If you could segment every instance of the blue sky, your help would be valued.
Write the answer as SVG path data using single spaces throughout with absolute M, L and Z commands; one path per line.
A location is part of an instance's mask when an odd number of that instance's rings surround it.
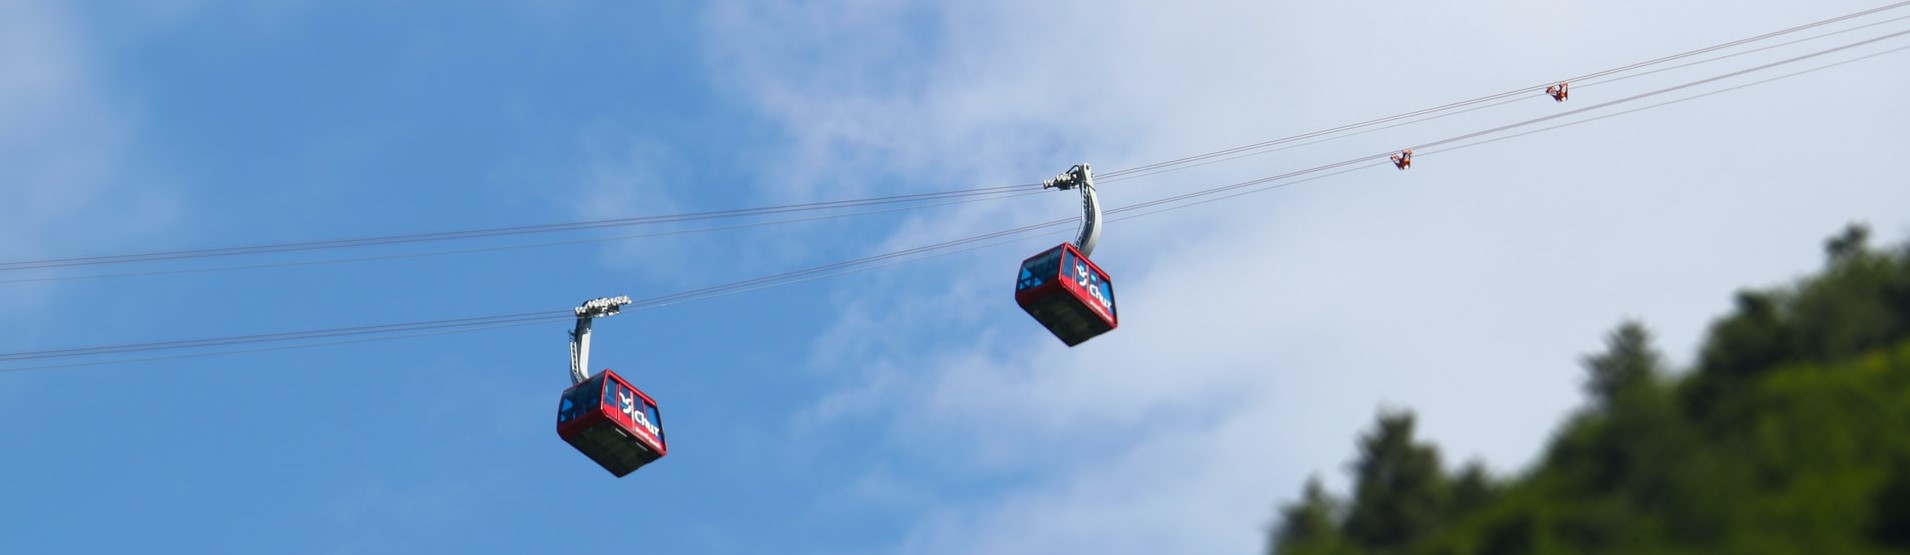
M 1313 474 L 1340 488 L 1354 436 L 1381 407 L 1411 407 L 1450 457 L 1517 472 L 1579 400 L 1577 359 L 1623 318 L 1642 318 L 1681 361 L 1739 286 L 1779 284 L 1816 266 L 1820 241 L 1847 221 L 1868 221 L 1887 240 L 1910 237 L 1900 158 L 1908 53 L 1562 130 L 1423 158 L 1409 173 L 1380 166 L 1267 193 L 1109 225 L 1094 259 L 1121 285 L 1122 329 L 1068 350 L 1012 305 L 1013 266 L 1072 230 L 888 268 L 622 315 L 598 323 L 593 366 L 614 368 L 661 402 L 672 454 L 624 479 L 613 479 L 554 435 L 566 323 L 352 345 L 0 374 L 0 552 L 538 552 L 597 549 L 698 553 L 1240 553 L 1257 551 L 1274 506 Z M 107 5 L 30 1 L 0 4 L 0 261 L 386 235 L 673 213 L 1029 183 L 1086 160 L 1104 172 L 1379 117 L 1617 66 L 1872 7 L 1859 1 L 1662 6 L 1660 2 L 1463 0 L 1432 12 L 1385 3 L 914 2 L 492 3 L 476 6 L 161 1 Z M 145 266 L 0 273 L 0 353 L 565 309 L 596 295 L 650 297 L 1074 215 L 1076 198 L 1059 193 L 899 214 L 660 238 L 279 268 L 30 282 L 26 278 L 304 261 L 611 236 L 639 230 Z M 1909 27 L 1901 22 L 1759 55 L 1577 91 L 1568 105 L 1542 98 L 1357 138 L 1102 186 L 1109 207 L 1256 178 L 1556 112 Z

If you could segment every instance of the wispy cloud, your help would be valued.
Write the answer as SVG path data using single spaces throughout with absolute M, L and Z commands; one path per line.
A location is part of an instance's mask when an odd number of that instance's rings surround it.
M 100 252 L 149 241 L 155 231 L 173 225 L 180 209 L 163 175 L 149 170 L 137 154 L 140 137 L 135 115 L 102 77 L 102 63 L 64 3 L 27 1 L 0 4 L 0 258 L 15 260 Z M 0 304 L 26 306 L 43 302 L 55 288 L 44 285 L 0 289 Z
M 1504 472 L 1523 466 L 1578 399 L 1576 357 L 1623 317 L 1640 317 L 1660 327 L 1674 353 L 1683 353 L 1737 285 L 1785 277 L 1813 263 L 1817 237 L 1854 217 L 1901 229 L 1905 217 L 1876 208 L 1910 203 L 1886 171 L 1818 164 L 1719 167 L 1744 153 L 1725 137 L 1749 137 L 1842 160 L 1836 149 L 1890 142 L 1891 124 L 1862 120 L 1868 111 L 1767 95 L 1723 98 L 1708 108 L 1585 127 L 1443 156 L 1408 172 L 1361 172 L 1284 191 L 1110 226 L 1096 259 L 1115 276 L 1123 309 L 1122 329 L 1074 349 L 1064 349 L 1011 304 L 1008 277 L 1023 253 L 1007 248 L 844 282 L 841 317 L 817 343 L 813 364 L 842 385 L 805 415 L 809 427 L 875 426 L 913 465 L 893 474 L 928 500 L 902 550 L 917 553 L 1250 552 L 1258 548 L 1274 505 L 1312 473 L 1336 480 L 1357 432 L 1382 405 L 1411 407 L 1453 461 L 1478 456 Z M 1780 10 L 1710 17 L 1701 30 L 1670 28 L 1688 9 L 1638 1 L 1531 11 L 1485 1 L 1426 10 L 1371 3 L 1281 5 L 966 2 L 952 5 L 719 6 L 708 19 L 716 63 L 792 139 L 781 197 L 845 196 L 855 191 L 824 191 L 822 175 L 863 175 L 860 187 L 892 190 L 935 178 L 989 185 L 1033 181 L 1084 159 L 1108 170 L 1416 109 L 1749 35 L 1832 14 Z M 1505 116 L 1480 116 L 1102 188 L 1111 206 L 1285 171 L 1510 121 Z M 974 207 L 916 220 L 883 239 L 889 245 L 913 245 L 1072 214 L 1072 199 L 1054 195 L 1016 204 Z M 1847 134 L 1834 145 L 1801 140 L 1777 128 L 1832 124 Z M 1843 91 L 1878 78 L 1857 73 L 1810 86 Z M 1507 108 L 1515 116 L 1556 108 L 1535 94 L 1533 103 Z M 1795 116 L 1772 114 L 1772 102 L 1797 107 Z
M 585 133 L 579 142 L 585 164 L 581 178 L 582 188 L 575 196 L 575 210 L 582 219 L 595 220 L 680 213 L 686 208 L 670 191 L 687 183 L 690 175 L 683 166 L 682 157 L 667 145 L 641 136 L 628 136 L 599 125 Z M 604 246 L 602 263 L 608 267 L 671 283 L 678 283 L 702 276 L 682 264 L 666 263 L 661 261 L 696 259 L 689 245 L 696 237 L 663 235 L 614 241 Z M 669 231 L 674 228 L 645 226 L 640 228 L 613 228 L 599 233 L 606 237 L 652 234 Z

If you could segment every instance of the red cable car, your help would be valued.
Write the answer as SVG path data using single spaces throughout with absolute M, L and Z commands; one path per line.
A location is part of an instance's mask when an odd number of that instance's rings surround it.
M 622 477 L 666 455 L 667 449 L 659 411 L 655 401 L 611 370 L 607 369 L 568 389 L 562 395 L 557 422 L 557 433 L 568 443 L 617 477 Z
M 1087 164 L 1078 164 L 1066 172 L 1043 183 L 1044 188 L 1080 189 L 1083 201 L 1083 219 L 1076 242 L 1059 245 L 1023 261 L 1017 282 L 1015 299 L 1022 309 L 1070 347 L 1112 330 L 1119 325 L 1110 276 L 1087 258 L 1099 241 L 1101 210 L 1093 187 L 1091 170 Z
M 658 405 L 653 399 L 609 369 L 587 378 L 583 372 L 589 363 L 591 323 L 593 318 L 614 315 L 632 301 L 626 296 L 590 300 L 574 310 L 577 320 L 575 329 L 571 333 L 571 386 L 562 393 L 557 420 L 557 432 L 562 439 L 617 477 L 622 477 L 666 455 L 668 450 Z
M 1105 273 L 1071 244 L 1064 243 L 1025 260 L 1022 265 L 1015 296 L 1017 303 L 1029 314 L 1068 346 L 1074 346 L 1117 327 L 1118 321 L 1111 281 Z

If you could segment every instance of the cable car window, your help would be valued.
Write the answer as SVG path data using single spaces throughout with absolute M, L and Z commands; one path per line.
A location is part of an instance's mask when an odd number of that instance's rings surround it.
M 1076 256 L 1073 251 L 1064 251 L 1061 261 L 1064 279 L 1071 279 L 1079 289 L 1100 304 L 1110 316 L 1115 314 L 1115 305 L 1111 282 L 1083 257 Z
M 658 437 L 658 441 L 661 442 L 661 430 L 656 417 L 655 407 L 646 402 L 638 395 L 634 389 L 619 382 L 611 381 L 614 397 L 607 397 L 605 402 L 614 402 L 617 411 L 623 414 L 634 427 L 643 429 Z
M 1038 287 L 1057 276 L 1060 269 L 1063 249 L 1057 248 L 1037 256 L 1024 264 L 1017 285 L 1017 291 Z
M 651 430 L 660 444 L 667 444 L 664 438 L 664 432 L 661 425 L 660 414 L 656 405 L 645 402 L 645 413 L 648 417 L 648 421 L 653 427 Z
M 598 380 L 588 380 L 574 387 L 569 394 L 563 397 L 560 407 L 559 422 L 567 422 L 582 415 L 587 411 L 593 409 L 598 406 L 600 402 L 598 397 L 603 383 Z
M 1099 289 L 1104 296 L 1101 300 L 1103 305 L 1108 311 L 1110 315 L 1117 314 L 1116 307 L 1115 297 L 1111 281 L 1107 280 L 1097 280 Z M 1094 292 L 1090 290 L 1090 295 Z

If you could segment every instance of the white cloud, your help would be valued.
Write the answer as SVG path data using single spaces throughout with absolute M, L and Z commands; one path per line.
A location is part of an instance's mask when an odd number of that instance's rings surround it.
M 683 212 L 685 207 L 669 193 L 670 186 L 682 183 L 687 174 L 678 154 L 669 146 L 647 138 L 615 138 L 618 130 L 599 125 L 586 133 L 580 142 L 587 164 L 582 177 L 583 189 L 577 198 L 575 210 L 584 220 L 599 220 L 630 217 L 634 215 L 662 215 Z M 603 263 L 610 267 L 638 273 L 649 278 L 681 283 L 698 275 L 677 264 L 663 264 L 658 261 L 692 259 L 688 236 L 657 235 L 678 228 L 667 226 L 612 227 L 599 234 L 604 237 L 650 236 L 614 241 L 604 248 Z
M 0 3 L 0 259 L 11 260 L 101 252 L 112 246 L 141 242 L 177 217 L 178 208 L 164 187 L 165 179 L 154 172 L 140 172 L 133 151 L 138 132 L 129 111 L 102 77 L 102 64 L 85 40 L 83 31 L 60 2 L 25 2 Z M 50 285 L 16 284 L 0 288 L 0 304 L 19 308 L 44 302 L 56 288 Z M 9 328 L 26 332 L 35 326 L 23 324 Z M 20 311 L 7 312 L 26 319 Z
M 1870 220 L 1888 235 L 1905 233 L 1910 193 L 1882 163 L 1909 114 L 1873 110 L 1910 77 L 1901 59 L 1889 58 L 1683 105 L 1429 158 L 1410 171 L 1373 170 L 1109 227 L 1095 259 L 1115 276 L 1122 307 L 1122 329 L 1074 349 L 1062 348 L 1010 304 L 1007 286 L 1014 262 L 997 249 L 916 270 L 852 279 L 843 289 L 844 316 L 819 341 L 814 363 L 844 385 L 807 415 L 810 426 L 857 422 L 886 426 L 888 445 L 916 455 L 915 483 L 894 486 L 933 500 L 901 546 L 914 553 L 1093 552 L 1250 552 L 1259 548 L 1275 502 L 1292 497 L 1310 473 L 1338 481 L 1356 436 L 1381 405 L 1411 407 L 1451 462 L 1477 456 L 1502 472 L 1528 464 L 1558 420 L 1579 401 L 1577 356 L 1598 348 L 1603 332 L 1629 316 L 1654 326 L 1674 358 L 1685 358 L 1734 288 L 1780 281 L 1816 265 L 1818 241 L 1849 219 Z M 1311 5 L 973 2 L 925 7 L 718 8 L 709 30 L 736 87 L 793 136 L 787 157 L 807 165 L 776 184 L 778 196 L 839 198 L 863 191 L 825 189 L 828 175 L 878 175 L 914 186 L 926 175 L 985 185 L 1033 181 L 1085 159 L 1105 171 L 1478 96 L 1776 29 L 1846 10 L 1755 1 L 1726 12 L 1645 2 L 1532 4 L 1481 0 L 1427 10 L 1366 1 Z M 1103 187 L 1110 206 L 1395 148 L 1726 71 L 1709 68 L 1578 93 L 1566 106 L 1545 99 L 1339 143 Z M 883 241 L 914 245 L 1071 214 L 1072 197 L 1055 194 L 1019 204 L 978 206 L 919 220 Z M 935 477 L 1014 476 L 996 489 L 939 492 Z

